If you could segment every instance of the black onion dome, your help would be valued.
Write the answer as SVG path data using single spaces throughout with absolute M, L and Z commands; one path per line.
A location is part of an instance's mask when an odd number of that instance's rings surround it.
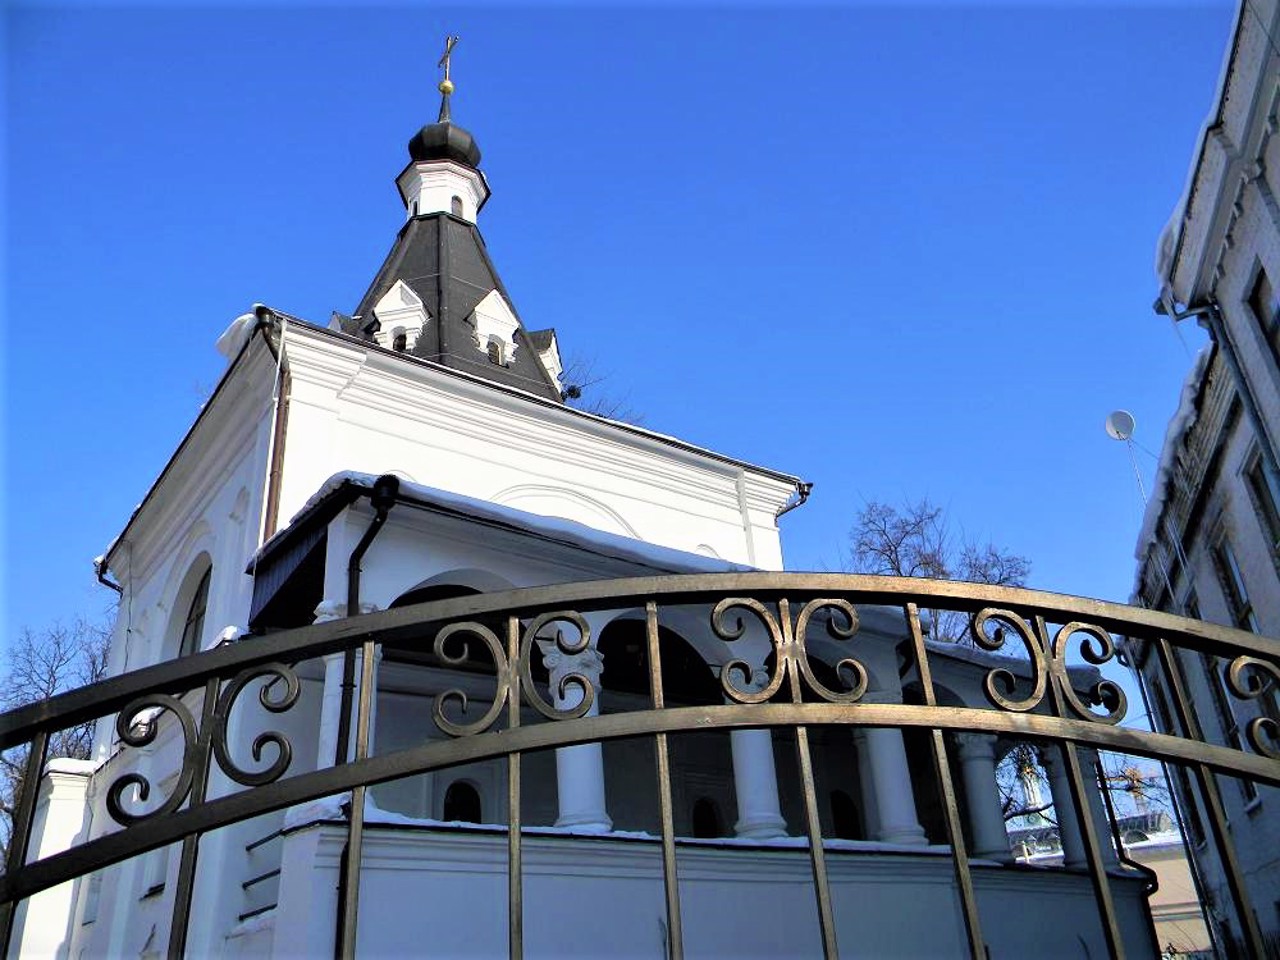
M 412 160 L 419 162 L 442 160 L 449 160 L 477 169 L 481 158 L 481 151 L 471 133 L 464 128 L 446 120 L 423 126 L 409 142 L 408 149 Z

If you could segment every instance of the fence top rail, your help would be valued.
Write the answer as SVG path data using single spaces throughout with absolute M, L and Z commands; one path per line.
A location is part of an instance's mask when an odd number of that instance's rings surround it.
M 118 711 L 140 695 L 153 692 L 185 692 L 208 681 L 271 662 L 290 663 L 352 648 L 367 640 L 387 642 L 410 639 L 432 625 L 456 620 L 513 615 L 523 617 L 569 608 L 581 611 L 638 607 L 651 600 L 666 604 L 690 604 L 743 595 L 761 601 L 789 598 L 836 597 L 857 605 L 917 606 L 972 613 L 988 607 L 1008 608 L 1025 617 L 1040 616 L 1053 623 L 1084 622 L 1115 634 L 1142 640 L 1166 639 L 1180 646 L 1225 656 L 1247 654 L 1280 663 L 1280 642 L 1244 631 L 1143 608 L 1044 591 L 956 581 L 844 574 L 747 572 L 606 579 L 524 588 L 427 602 L 261 635 L 251 635 L 198 654 L 146 667 L 0 714 L 0 751 L 25 743 L 40 731 L 58 730 Z

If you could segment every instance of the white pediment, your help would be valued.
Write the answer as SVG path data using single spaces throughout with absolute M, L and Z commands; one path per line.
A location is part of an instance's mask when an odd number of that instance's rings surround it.
M 475 346 L 481 353 L 490 354 L 490 344 L 497 343 L 500 348 L 498 361 L 506 365 L 513 357 L 517 346 L 514 335 L 519 326 L 519 322 L 511 308 L 497 290 L 493 290 L 475 306 L 473 316 L 475 327 Z
M 397 280 L 378 301 L 373 310 L 381 328 L 373 334 L 377 343 L 387 349 L 395 349 L 396 338 L 402 334 L 405 338 L 404 351 L 411 351 L 422 332 L 426 327 L 430 318 L 421 298 L 402 280 Z

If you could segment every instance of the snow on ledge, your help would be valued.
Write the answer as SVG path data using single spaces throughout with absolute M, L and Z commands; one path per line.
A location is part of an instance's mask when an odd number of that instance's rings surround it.
M 710 573 L 752 571 L 756 568 L 598 530 L 578 522 L 536 514 L 424 485 L 400 480 L 399 497 L 414 503 L 475 519 L 495 523 L 572 547 L 602 553 L 617 559 L 669 572 Z M 257 565 L 299 522 L 345 485 L 372 491 L 377 475 L 352 471 L 343 471 L 330 476 L 293 517 L 289 524 L 264 544 L 249 562 L 251 566 Z
M 1211 348 L 1207 347 L 1199 352 L 1183 384 L 1178 406 L 1167 428 L 1151 493 L 1144 512 L 1143 521 L 1135 548 L 1135 557 L 1138 562 L 1130 601 L 1135 603 L 1139 597 L 1143 572 L 1149 554 L 1157 539 L 1157 528 L 1164 511 L 1176 466 L 1176 454 L 1182 440 L 1194 425 L 1198 415 L 1197 400 L 1210 360 Z

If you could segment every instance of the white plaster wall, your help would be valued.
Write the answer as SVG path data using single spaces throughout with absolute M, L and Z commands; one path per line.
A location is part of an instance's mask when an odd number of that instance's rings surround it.
M 506 954 L 506 839 L 503 834 L 378 828 L 367 832 L 357 951 L 366 956 L 497 956 Z M 524 940 L 526 957 L 664 957 L 665 934 L 660 846 L 656 842 L 526 836 L 524 843 Z M 809 858 L 806 850 L 735 850 L 690 844 L 677 849 L 685 949 L 689 956 L 813 956 L 821 953 Z M 953 956 L 963 954 L 965 941 L 948 857 L 889 854 L 873 858 L 830 851 L 827 859 L 838 940 L 843 953 L 881 957 Z M 975 882 L 992 956 L 1034 956 L 1059 953 L 1106 955 L 1088 876 L 1051 870 L 978 868 Z M 329 955 L 333 941 L 332 913 L 337 867 L 345 832 L 338 826 L 315 826 L 289 837 L 285 887 L 296 890 L 274 916 L 274 934 L 277 955 Z M 1116 876 L 1112 881 L 1125 942 L 1135 956 L 1155 953 L 1143 912 L 1140 879 Z
M 395 473 L 416 482 L 494 502 L 516 499 L 538 487 L 541 496 L 524 503 L 547 513 L 599 527 L 602 515 L 617 517 L 629 536 L 691 552 L 707 546 L 722 558 L 775 570 L 781 566 L 780 542 L 774 515 L 793 489 L 788 482 L 603 424 L 566 410 L 512 396 L 485 384 L 476 384 L 350 343 L 325 338 L 312 331 L 295 331 L 287 348 L 293 386 L 281 513 L 286 518 L 302 506 L 329 476 L 342 470 Z

